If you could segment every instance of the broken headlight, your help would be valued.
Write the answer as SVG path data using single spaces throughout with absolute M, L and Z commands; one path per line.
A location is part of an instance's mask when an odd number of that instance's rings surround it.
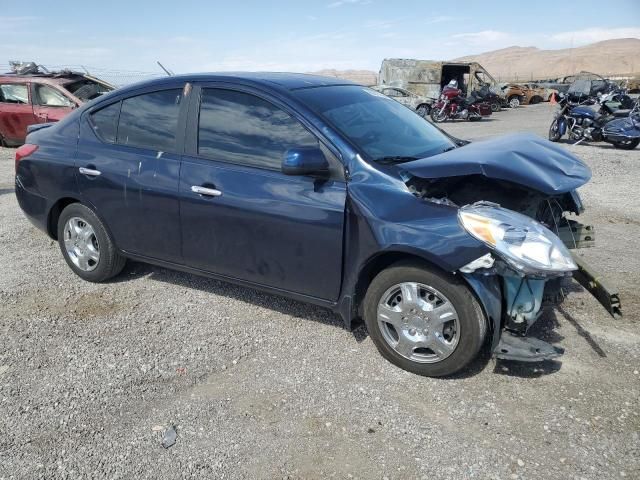
M 572 271 L 578 269 L 571 255 L 561 240 L 543 225 L 524 215 L 489 203 L 478 203 L 461 208 L 458 213 L 461 224 L 467 232 L 490 247 L 515 270 L 527 274 L 556 274 Z

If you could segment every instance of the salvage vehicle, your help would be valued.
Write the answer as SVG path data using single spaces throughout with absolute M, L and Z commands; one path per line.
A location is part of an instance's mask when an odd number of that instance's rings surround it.
M 550 88 L 546 88 L 538 85 L 534 83 L 526 83 L 522 85 L 525 89 L 525 93 L 526 97 L 525 104 L 535 104 L 550 101 L 553 94 L 557 94 L 558 92 Z
M 506 84 L 501 84 L 500 88 L 502 92 L 502 96 L 504 104 L 512 108 L 516 108 L 521 105 L 534 104 L 550 100 L 551 94 L 553 92 L 548 93 L 547 89 L 531 84 L 522 84 L 508 83 Z
M 431 110 L 433 103 L 437 100 L 434 98 L 422 97 L 402 88 L 383 85 L 372 86 L 371 88 L 384 94 L 402 104 L 415 111 L 423 118 L 428 116 Z
M 379 81 L 380 85 L 399 86 L 420 96 L 430 98 L 438 98 L 442 90 L 450 81 L 455 80 L 465 96 L 469 96 L 473 90 L 478 90 L 484 86 L 493 86 L 497 84 L 492 76 L 477 62 L 466 63 L 407 59 L 383 59 L 379 74 Z
M 453 138 L 392 99 L 369 88 L 335 78 L 283 73 L 231 73 L 171 76 L 121 88 L 75 110 L 58 123 L 32 126 L 25 145 L 15 152 L 15 193 L 24 215 L 57 242 L 68 267 L 84 281 L 103 282 L 122 272 L 126 258 L 229 281 L 328 308 L 339 314 L 348 329 L 361 317 L 380 353 L 397 366 L 420 375 L 443 376 L 459 371 L 476 357 L 488 336 L 495 357 L 533 361 L 554 358 L 563 353 L 559 348 L 525 335 L 540 315 L 543 299 L 558 298 L 562 280 L 574 274 L 615 314 L 620 302 L 567 249 L 591 245 L 594 231 L 569 217 L 584 210 L 577 189 L 590 179 L 590 169 L 568 150 L 533 135 L 519 134 L 473 143 Z
M 75 108 L 96 97 L 113 90 L 113 86 L 88 74 L 68 71 L 42 73 L 35 64 L 30 63 L 28 69 L 18 68 L 16 72 L 4 74 L 0 74 L 0 145 L 15 146 L 22 144 L 25 138 L 28 126 L 33 124 L 53 122 L 58 121 L 68 114 Z

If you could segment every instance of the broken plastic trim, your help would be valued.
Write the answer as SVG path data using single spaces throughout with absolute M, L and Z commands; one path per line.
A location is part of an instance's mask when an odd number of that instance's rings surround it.
M 613 318 L 619 318 L 622 316 L 621 303 L 619 296 L 618 289 L 611 285 L 608 281 L 598 274 L 581 258 L 576 255 L 573 255 L 574 260 L 578 267 L 577 271 L 573 272 L 573 276 L 577 282 L 593 295 L 598 301 L 609 313 Z
M 534 337 L 523 337 L 515 336 L 507 332 L 504 332 L 497 347 L 493 350 L 493 355 L 497 358 L 508 360 L 514 360 L 528 362 L 535 362 L 554 359 L 564 355 L 564 349 L 550 344 Z
M 459 269 L 463 273 L 472 273 L 479 269 L 487 268 L 491 268 L 494 264 L 495 260 L 491 254 L 492 253 L 488 253 L 470 262 Z

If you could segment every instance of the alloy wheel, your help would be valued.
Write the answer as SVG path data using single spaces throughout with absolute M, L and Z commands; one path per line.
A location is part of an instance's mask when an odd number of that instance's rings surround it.
M 74 265 L 81 270 L 87 272 L 94 270 L 98 265 L 100 258 L 100 251 L 98 241 L 93 227 L 85 220 L 79 217 L 71 217 L 65 225 L 64 232 L 64 243 L 67 254 Z

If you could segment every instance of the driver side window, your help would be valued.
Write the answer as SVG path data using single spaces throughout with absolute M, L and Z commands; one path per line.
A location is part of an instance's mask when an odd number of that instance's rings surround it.
M 218 161 L 280 171 L 282 159 L 287 149 L 294 147 L 318 147 L 320 142 L 303 125 L 284 111 L 259 97 L 243 92 L 205 87 L 202 94 L 199 117 L 198 136 L 198 154 Z
M 53 88 L 47 85 L 35 84 L 34 87 L 34 104 L 49 107 L 72 107 L 74 103 L 60 92 Z

